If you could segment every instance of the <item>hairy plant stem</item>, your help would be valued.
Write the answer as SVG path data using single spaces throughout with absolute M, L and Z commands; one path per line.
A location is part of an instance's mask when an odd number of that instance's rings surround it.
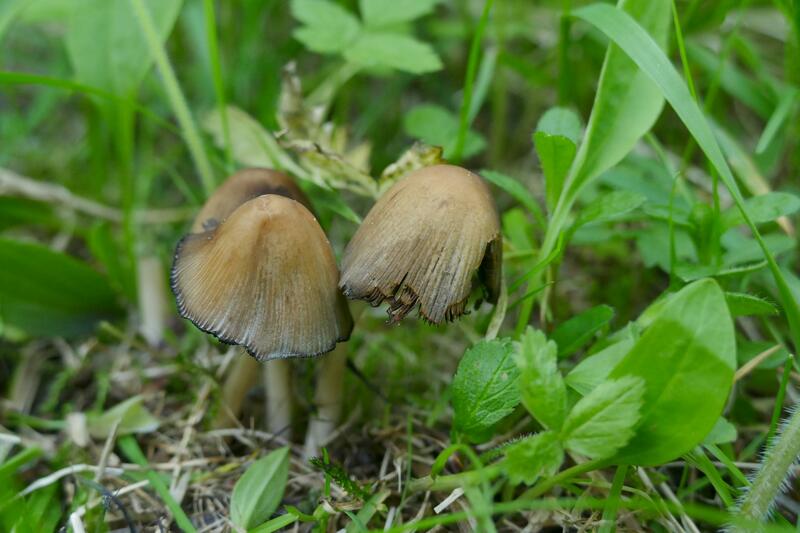
M 759 470 L 738 510 L 737 517 L 745 522 L 762 521 L 768 517 L 776 498 L 786 486 L 786 481 L 790 475 L 791 467 L 800 455 L 800 410 L 796 404 L 791 416 L 784 424 L 779 434 L 773 442 L 768 444 L 768 448 Z M 744 531 L 739 528 L 735 531 Z

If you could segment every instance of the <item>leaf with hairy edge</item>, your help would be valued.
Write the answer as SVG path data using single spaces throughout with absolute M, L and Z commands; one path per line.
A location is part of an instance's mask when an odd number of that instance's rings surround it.
M 541 477 L 548 477 L 553 475 L 557 472 L 564 460 L 564 452 L 557 433 L 553 431 L 545 431 L 511 444 L 505 453 L 505 458 L 502 462 L 502 467 L 512 484 L 524 483 L 530 485 Z

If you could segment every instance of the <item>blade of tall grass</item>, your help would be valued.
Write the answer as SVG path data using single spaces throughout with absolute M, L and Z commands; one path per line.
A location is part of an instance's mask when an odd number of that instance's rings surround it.
M 215 187 L 215 180 L 212 168 L 205 152 L 202 140 L 165 49 L 161 43 L 156 30 L 154 22 L 143 0 L 131 0 L 137 21 L 144 34 L 162 81 L 166 93 L 198 172 L 206 196 L 210 195 Z
M 575 16 L 598 28 L 617 44 L 656 84 L 694 138 L 722 179 L 758 243 L 768 264 L 778 289 L 796 349 L 800 347 L 800 305 L 794 298 L 784 276 L 754 223 L 745 209 L 743 197 L 708 121 L 690 93 L 686 85 L 668 58 L 648 34 L 624 11 L 605 4 L 592 4 L 574 11 Z
M 221 116 L 225 146 L 226 162 L 229 167 L 233 168 L 233 158 L 232 154 L 230 134 L 226 109 L 227 105 L 225 85 L 221 67 L 218 40 L 216 15 L 214 4 L 214 0 L 204 0 L 204 9 L 206 36 L 212 70 L 212 75 L 218 110 Z
M 476 76 L 483 37 L 488 21 L 490 12 L 493 4 L 493 0 L 486 0 L 481 17 L 476 28 L 471 45 L 465 79 L 464 91 L 460 114 L 460 121 L 457 139 L 452 159 L 455 162 L 460 162 L 462 156 L 466 140 L 467 132 L 470 126 L 470 114 Z

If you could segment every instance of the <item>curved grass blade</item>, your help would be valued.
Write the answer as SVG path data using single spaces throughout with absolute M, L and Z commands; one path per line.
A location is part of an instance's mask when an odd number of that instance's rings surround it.
M 714 167 L 729 190 L 745 222 L 752 232 L 762 251 L 775 280 L 789 324 L 795 348 L 800 348 L 800 305 L 794 299 L 784 276 L 754 223 L 745 209 L 743 197 L 707 119 L 691 95 L 685 83 L 668 58 L 649 35 L 626 12 L 606 4 L 592 4 L 574 11 L 573 15 L 593 25 L 609 37 L 618 46 L 654 81 Z

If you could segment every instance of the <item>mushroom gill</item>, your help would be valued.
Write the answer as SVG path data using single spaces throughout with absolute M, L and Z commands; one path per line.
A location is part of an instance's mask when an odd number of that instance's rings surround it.
M 241 345 L 258 360 L 319 355 L 333 349 L 337 342 L 348 339 L 352 326 L 352 321 L 345 301 L 337 287 L 338 271 L 330 244 L 314 216 L 302 204 L 283 196 L 268 194 L 245 202 L 215 229 L 186 236 L 177 246 L 171 278 L 180 313 L 202 330 L 217 336 L 223 342 Z
M 401 321 L 417 304 L 423 319 L 435 324 L 454 319 L 463 314 L 471 291 L 473 275 L 477 272 L 479 280 L 486 288 L 489 301 L 496 302 L 500 287 L 502 243 L 498 216 L 488 188 L 479 176 L 465 169 L 450 165 L 436 165 L 415 171 L 392 186 L 374 205 L 348 245 L 343 258 L 340 286 L 348 298 L 368 300 L 375 307 L 388 300 L 391 321 Z

